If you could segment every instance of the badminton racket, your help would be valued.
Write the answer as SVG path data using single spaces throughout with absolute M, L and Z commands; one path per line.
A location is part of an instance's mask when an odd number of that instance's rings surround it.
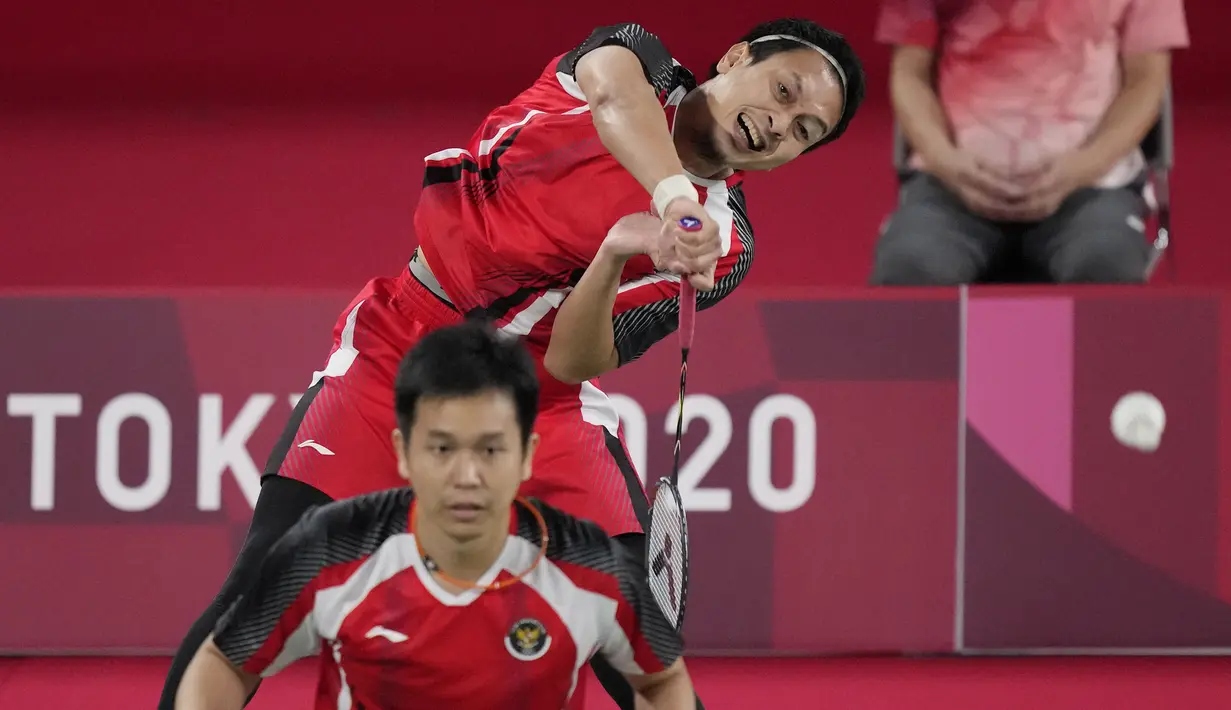
M 687 517 L 678 485 L 684 417 L 684 405 L 689 354 L 692 346 L 695 327 L 696 293 L 686 275 L 682 275 L 680 283 L 678 332 L 680 340 L 681 356 L 678 409 L 674 445 L 672 474 L 659 480 L 656 486 L 650 516 L 650 522 L 647 539 L 647 558 L 650 562 L 650 589 L 668 621 L 678 630 L 682 628 L 688 591 L 689 553 Z M 678 223 L 685 231 L 700 231 L 701 222 L 694 218 L 684 218 Z

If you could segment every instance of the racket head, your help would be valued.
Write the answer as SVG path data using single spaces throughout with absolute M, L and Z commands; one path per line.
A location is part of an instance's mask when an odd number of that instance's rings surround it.
M 687 604 L 689 569 L 689 543 L 687 517 L 683 502 L 677 487 L 669 478 L 663 478 L 657 483 L 650 514 L 650 522 L 646 537 L 647 574 L 649 587 L 665 618 L 676 631 L 681 631 L 683 625 Z

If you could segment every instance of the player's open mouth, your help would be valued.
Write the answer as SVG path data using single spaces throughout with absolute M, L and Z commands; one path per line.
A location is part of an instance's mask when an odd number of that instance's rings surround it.
M 765 143 L 760 132 L 754 122 L 749 119 L 744 113 L 740 113 L 737 117 L 737 122 L 739 127 L 745 138 L 748 148 L 755 152 L 759 152 L 765 148 Z

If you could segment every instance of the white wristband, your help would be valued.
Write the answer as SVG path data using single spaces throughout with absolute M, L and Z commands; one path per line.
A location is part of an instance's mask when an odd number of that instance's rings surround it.
M 659 217 L 662 218 L 669 204 L 677 198 L 686 198 L 695 202 L 699 200 L 699 195 L 695 187 L 686 175 L 677 174 L 665 178 L 656 185 L 653 194 L 653 206 Z

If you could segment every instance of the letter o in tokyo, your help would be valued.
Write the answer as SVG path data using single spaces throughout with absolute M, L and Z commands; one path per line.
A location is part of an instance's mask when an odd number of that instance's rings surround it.
M 108 402 L 101 411 L 97 424 L 96 482 L 101 496 L 114 508 L 127 512 L 137 512 L 150 509 L 163 500 L 170 488 L 172 463 L 171 459 L 172 443 L 170 414 L 162 403 L 152 396 L 141 393 L 126 393 Z M 144 482 L 136 486 L 128 486 L 120 478 L 119 440 L 121 427 L 129 419 L 139 419 L 148 428 L 148 468 Z

